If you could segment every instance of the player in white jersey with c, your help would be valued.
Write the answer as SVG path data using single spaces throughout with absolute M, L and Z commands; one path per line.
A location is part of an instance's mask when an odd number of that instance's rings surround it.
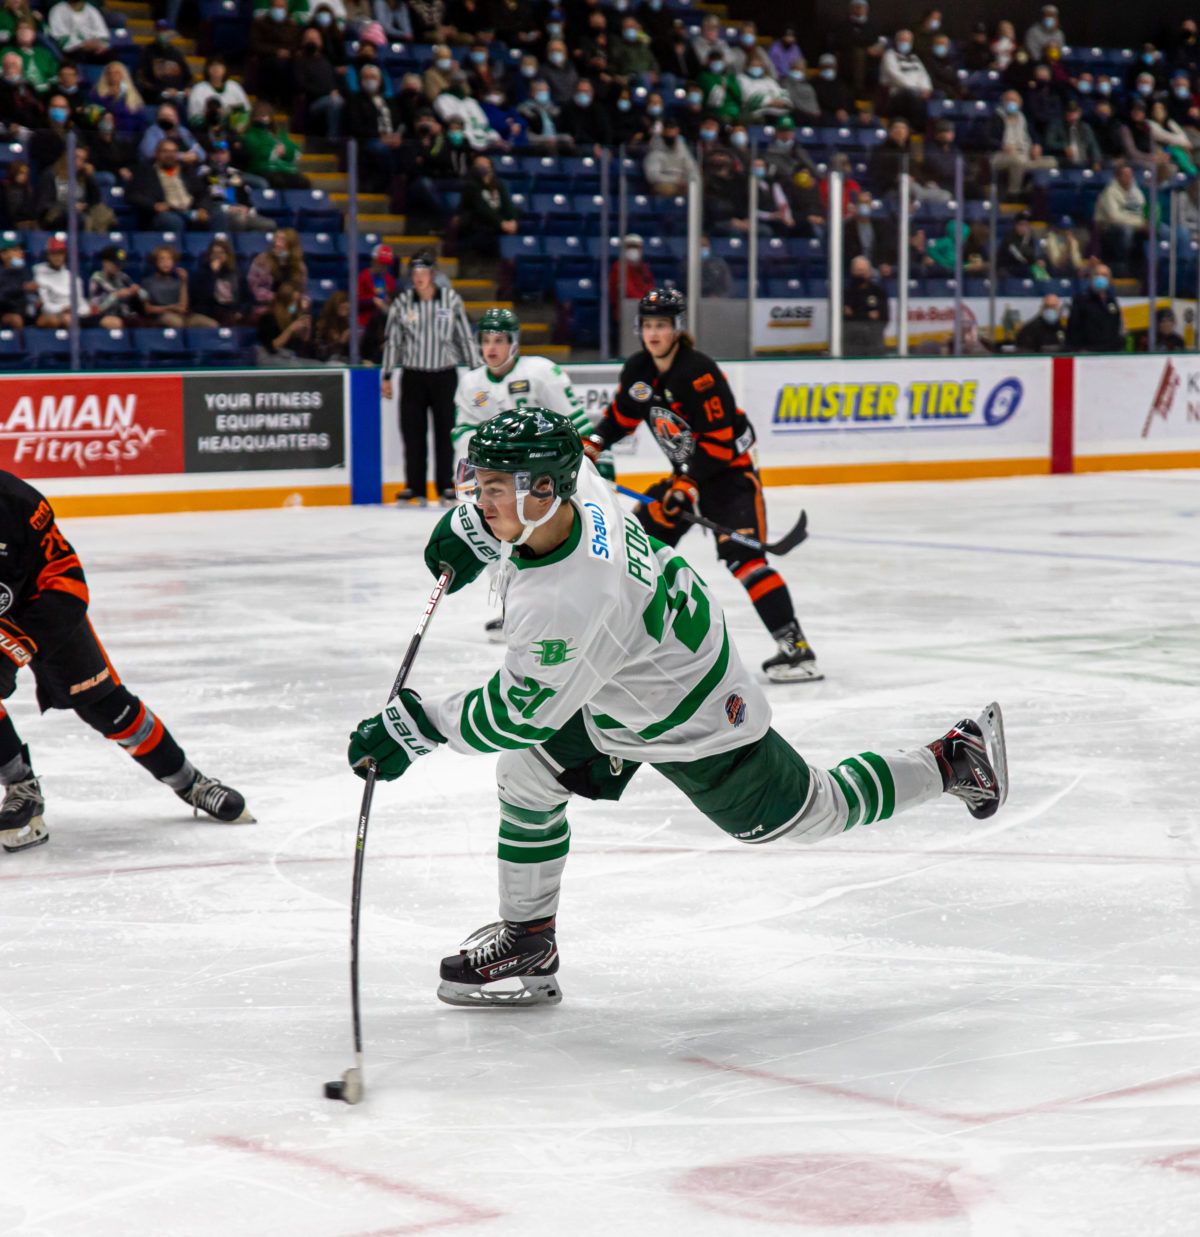
M 881 820 L 947 792 L 965 801 L 973 817 L 989 818 L 1006 799 L 1008 781 L 1001 714 L 994 704 L 926 746 L 890 755 L 862 752 L 828 770 L 809 765 L 771 726 L 770 705 L 729 639 L 720 605 L 682 555 L 652 538 L 622 509 L 584 454 L 579 435 L 567 418 L 540 408 L 502 414 L 478 428 L 468 449 L 478 498 L 444 514 L 426 548 L 426 562 L 437 575 L 445 564 L 453 571 L 452 591 L 497 563 L 506 604 L 504 664 L 483 686 L 426 701 L 408 688 L 352 734 L 347 758 L 361 775 L 369 757 L 388 781 L 444 743 L 462 753 L 498 753 L 500 921 L 479 930 L 458 954 L 443 960 L 438 996 L 456 1005 L 553 1003 L 560 1000 L 555 918 L 569 842 L 567 798 L 617 799 L 641 762 L 653 765 L 717 825 L 743 843 L 760 844 L 787 838 L 809 843 Z M 504 991 L 493 981 L 519 979 L 520 989 Z
M 589 436 L 604 413 L 599 407 L 594 418 L 590 417 L 563 369 L 549 358 L 520 355 L 520 321 L 511 309 L 495 307 L 485 311 L 475 329 L 484 364 L 467 372 L 459 380 L 455 400 L 455 423 L 451 433 L 457 457 L 464 459 L 476 428 L 500 413 L 535 406 L 567 416 L 583 439 Z M 596 462 L 601 475 L 610 481 L 615 478 L 611 452 L 605 451 Z M 503 618 L 494 618 L 484 626 L 491 640 L 502 641 Z

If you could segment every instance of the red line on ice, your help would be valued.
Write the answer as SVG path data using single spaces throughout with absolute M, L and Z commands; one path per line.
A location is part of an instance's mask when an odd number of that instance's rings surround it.
M 1147 1081 L 1126 1087 L 1053 1100 L 1021 1108 L 987 1113 L 967 1113 L 941 1109 L 899 1097 L 874 1096 L 869 1093 L 836 1084 L 791 1077 L 768 1070 L 719 1062 L 698 1056 L 685 1058 L 685 1062 L 713 1070 L 796 1088 L 815 1091 L 839 1098 L 847 1098 L 945 1121 L 974 1125 L 983 1125 L 1105 1100 L 1120 1099 L 1200 1083 L 1200 1071 Z
M 483 1208 L 462 1200 L 387 1178 L 366 1170 L 350 1168 L 304 1153 L 267 1146 L 254 1140 L 231 1135 L 218 1135 L 212 1140 L 222 1146 L 297 1166 L 306 1167 L 355 1183 L 360 1183 L 400 1197 L 446 1208 L 453 1214 L 444 1217 L 359 1233 L 355 1237 L 399 1237 L 406 1234 L 419 1234 L 440 1228 L 478 1223 L 499 1218 L 503 1213 Z

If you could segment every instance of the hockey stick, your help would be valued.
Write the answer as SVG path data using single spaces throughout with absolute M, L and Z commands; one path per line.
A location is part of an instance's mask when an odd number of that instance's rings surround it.
M 803 510 L 791 531 L 775 542 L 764 542 L 738 531 L 718 524 L 692 512 L 681 510 L 678 516 L 689 523 L 704 527 L 749 549 L 780 556 L 787 554 L 807 538 L 807 513 Z M 614 483 L 614 488 L 621 494 L 647 504 L 656 502 L 652 497 Z
M 361 1100 L 364 1088 L 363 1075 L 363 1044 L 359 976 L 359 953 L 361 896 L 367 834 L 378 767 L 372 759 L 366 763 L 366 776 L 358 823 L 352 887 L 350 945 L 350 973 L 355 1065 L 343 1073 L 340 1080 L 325 1083 L 325 1097 L 356 1105 Z M 444 566 L 417 625 L 388 698 L 388 703 L 397 696 L 404 685 L 415 659 L 427 627 L 443 595 L 453 578 L 453 572 Z

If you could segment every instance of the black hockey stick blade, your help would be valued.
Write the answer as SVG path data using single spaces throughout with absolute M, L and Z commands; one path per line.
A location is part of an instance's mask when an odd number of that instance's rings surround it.
M 807 537 L 807 511 L 802 510 L 798 519 L 791 531 L 774 543 L 769 543 L 764 546 L 767 552 L 777 556 L 785 555 L 805 541 Z

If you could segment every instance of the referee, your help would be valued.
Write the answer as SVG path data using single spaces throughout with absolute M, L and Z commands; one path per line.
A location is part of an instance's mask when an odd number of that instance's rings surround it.
M 398 496 L 398 501 L 426 503 L 427 492 L 427 439 L 429 414 L 434 421 L 436 489 L 443 500 L 455 499 L 453 484 L 454 454 L 450 436 L 455 417 L 456 363 L 473 369 L 482 363 L 461 296 L 448 285 L 439 287 L 435 281 L 435 257 L 426 250 L 413 255 L 409 262 L 410 287 L 396 295 L 387 315 L 382 366 L 382 395 L 387 399 L 392 398 L 394 372 L 400 368 L 399 423 L 406 459 L 406 487 Z

